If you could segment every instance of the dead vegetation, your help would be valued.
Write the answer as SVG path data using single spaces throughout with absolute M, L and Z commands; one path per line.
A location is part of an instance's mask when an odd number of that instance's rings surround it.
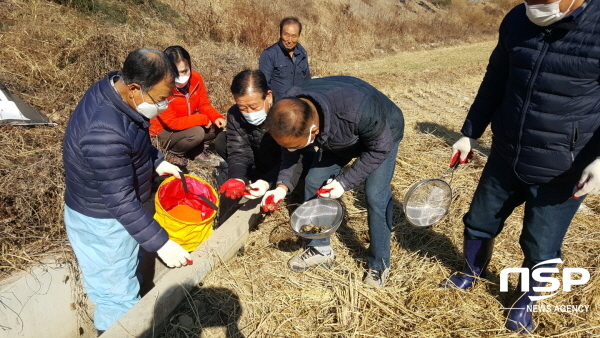
M 346 219 L 332 239 L 337 261 L 332 270 L 320 269 L 300 274 L 288 271 L 286 261 L 301 249 L 294 237 L 273 237 L 289 225 L 289 212 L 284 209 L 268 217 L 251 236 L 240 255 L 212 272 L 174 313 L 159 337 L 466 337 L 517 337 L 504 328 L 505 313 L 501 308 L 509 306 L 518 280 L 514 274 L 510 280 L 510 293 L 499 292 L 499 273 L 506 267 L 519 267 L 523 258 L 518 242 L 523 212 L 521 207 L 508 219 L 506 227 L 497 240 L 488 278 L 480 280 L 472 290 L 444 290 L 438 284 L 462 265 L 462 217 L 466 211 L 489 152 L 491 138 L 488 131 L 480 141 L 472 163 L 458 168 L 452 177 L 453 200 L 450 212 L 441 222 L 429 228 L 419 228 L 408 224 L 401 211 L 403 197 L 411 185 L 423 179 L 438 177 L 447 170 L 450 146 L 459 136 L 458 131 L 480 82 L 493 42 L 478 44 L 409 53 L 368 61 L 331 65 L 329 71 L 334 74 L 340 72 L 360 76 L 381 89 L 402 108 L 407 122 L 392 184 L 395 206 L 392 246 L 392 269 L 386 288 L 376 289 L 363 285 L 362 280 L 366 266 L 366 249 L 369 242 L 362 186 L 341 197 L 346 209 Z M 539 302 L 543 305 L 590 305 L 590 311 L 581 313 L 544 312 L 535 314 L 539 327 L 535 337 L 596 337 L 600 335 L 600 318 L 597 313 L 600 304 L 599 277 L 600 234 L 595 228 L 600 220 L 598 196 L 590 196 L 576 216 L 564 242 L 563 253 L 564 267 L 584 267 L 590 271 L 590 283 Z
M 61 247 L 65 241 L 62 220 L 63 189 L 61 153 L 62 133 L 70 114 L 87 88 L 110 70 L 119 69 L 128 52 L 136 48 L 145 47 L 161 50 L 172 44 L 181 44 L 191 52 L 194 67 L 203 74 L 214 105 L 224 113 L 232 103 L 228 90 L 232 76 L 246 67 L 255 68 L 260 50 L 278 40 L 278 21 L 285 15 L 297 15 L 304 24 L 302 42 L 311 54 L 311 64 L 315 75 L 331 74 L 327 69 L 330 62 L 360 60 L 411 49 L 430 48 L 434 45 L 450 44 L 488 39 L 494 35 L 502 13 L 510 7 L 510 0 L 501 0 L 486 4 L 468 4 L 461 0 L 442 9 L 430 4 L 424 7 L 423 1 L 402 3 L 390 0 L 374 1 L 347 0 L 343 2 L 331 1 L 307 1 L 302 4 L 282 2 L 267 3 L 256 0 L 199 2 L 166 0 L 129 0 L 125 1 L 93 0 L 3 0 L 0 16 L 0 80 L 13 92 L 58 123 L 58 127 L 32 129 L 4 127 L 2 134 L 1 170 L 0 213 L 0 276 L 23 268 L 37 259 L 33 255 Z M 471 22 L 474 12 L 481 14 L 481 21 Z
M 161 49 L 174 44 L 184 45 L 191 53 L 194 67 L 203 74 L 215 106 L 223 112 L 233 103 L 228 92 L 231 77 L 245 67 L 256 67 L 259 51 L 276 41 L 279 19 L 290 14 L 299 17 L 305 25 L 301 41 L 311 55 L 311 66 L 317 76 L 344 74 L 361 77 L 381 89 L 403 109 L 407 123 L 392 187 L 396 200 L 391 275 L 386 288 L 377 291 L 361 284 L 368 239 L 361 188 L 343 196 L 348 216 L 333 240 L 337 255 L 335 268 L 294 275 L 284 267 L 288 258 L 300 249 L 300 241 L 287 230 L 287 210 L 269 216 L 254 233 L 239 257 L 214 271 L 163 328 L 160 337 L 487 337 L 510 336 L 503 328 L 504 315 L 500 308 L 506 305 L 511 295 L 498 293 L 498 273 L 505 267 L 518 267 L 522 259 L 517 241 L 522 213 L 518 209 L 499 238 L 491 266 L 491 277 L 468 292 L 439 290 L 438 283 L 460 265 L 462 216 L 466 212 L 490 143 L 489 133 L 483 138 L 473 164 L 459 169 L 451 182 L 455 194 L 451 213 L 439 224 L 430 229 L 410 227 L 400 213 L 402 196 L 415 181 L 440 175 L 446 168 L 449 145 L 457 138 L 460 125 L 480 81 L 493 43 L 476 43 L 494 39 L 500 19 L 516 1 L 502 0 L 485 2 L 365 0 L 278 2 L 216 0 L 208 2 L 171 0 L 92 1 L 102 6 L 83 11 L 72 4 L 77 0 L 3 0 L 0 15 L 0 82 L 60 125 L 53 128 L 1 127 L 0 141 L 0 278 L 29 266 L 50 252 L 70 253 L 62 225 L 62 197 L 64 189 L 61 153 L 62 132 L 70 114 L 87 88 L 109 70 L 119 69 L 128 51 L 141 47 Z M 593 307 L 588 313 L 538 313 L 539 336 L 588 337 L 600 336 L 598 265 L 600 234 L 596 229 L 599 220 L 600 199 L 593 195 L 577 215 L 564 243 L 565 266 L 587 268 L 592 275 L 589 284 L 546 300 L 545 304 L 584 304 Z M 466 47 L 439 48 L 459 44 Z

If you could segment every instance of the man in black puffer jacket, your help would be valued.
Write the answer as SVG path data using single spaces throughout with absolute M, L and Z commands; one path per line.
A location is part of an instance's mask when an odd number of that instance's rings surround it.
M 485 76 L 461 131 L 464 137 L 454 144 L 452 161 L 466 162 L 471 149 L 490 123 L 493 134 L 491 154 L 485 167 L 468 213 L 464 217 L 465 231 L 464 248 L 465 264 L 463 271 L 451 276 L 444 286 L 466 289 L 483 273 L 491 257 L 494 239 L 502 230 L 505 220 L 517 206 L 525 203 L 525 214 L 520 242 L 525 258 L 523 266 L 530 269 L 553 268 L 560 259 L 562 242 L 571 221 L 586 194 L 600 192 L 600 112 L 600 2 L 590 0 L 530 0 L 512 9 L 500 26 L 499 41 L 491 56 Z M 513 331 L 530 332 L 535 328 L 529 308 L 535 303 L 531 298 L 537 296 L 536 288 L 546 284 L 530 280 L 530 287 L 519 292 L 508 314 L 507 327 Z
M 339 198 L 343 193 L 364 182 L 367 206 L 370 243 L 367 256 L 368 270 L 364 280 L 366 284 L 381 287 L 385 284 L 390 269 L 390 245 L 393 203 L 390 183 L 394 172 L 398 147 L 403 136 L 404 122 L 401 110 L 385 95 L 369 84 L 357 78 L 345 76 L 333 76 L 308 80 L 292 88 L 287 92 L 288 98 L 284 98 L 273 106 L 265 122 L 265 128 L 281 146 L 287 149 L 282 151 L 282 161 L 276 189 L 267 192 L 262 200 L 263 210 L 270 210 L 294 188 L 298 178 L 292 175 L 302 164 L 301 159 L 304 152 L 312 150 L 311 144 L 315 143 L 320 148 L 311 164 L 306 177 L 304 195 L 305 201 L 318 196 L 322 197 Z M 331 267 L 334 257 L 329 238 L 308 241 L 306 250 L 290 259 L 288 265 L 293 271 L 302 272 L 319 265 Z M 351 166 L 341 173 L 342 168 L 356 157 Z
M 163 160 L 163 155 L 151 145 L 148 131 L 149 120 L 167 107 L 165 99 L 171 94 L 178 71 L 173 63 L 160 51 L 139 49 L 128 54 L 121 72 L 116 71 L 108 73 L 106 77 L 92 85 L 85 94 L 71 116 L 66 129 L 63 146 L 63 158 L 66 177 L 65 206 L 64 219 L 68 236 L 82 271 L 86 290 L 95 306 L 94 323 L 99 332 L 106 330 L 138 301 L 140 285 L 136 277 L 139 245 L 150 252 L 156 252 L 169 267 L 186 265 L 190 256 L 181 246 L 170 240 L 167 233 L 144 208 L 144 203 L 150 199 L 153 172 L 179 176 L 179 168 Z

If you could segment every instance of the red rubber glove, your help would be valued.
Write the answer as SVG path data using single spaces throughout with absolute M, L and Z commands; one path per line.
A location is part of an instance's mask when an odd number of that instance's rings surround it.
M 224 193 L 226 197 L 232 199 L 236 199 L 246 194 L 246 185 L 243 180 L 237 179 L 229 179 L 220 187 L 219 192 Z
M 473 157 L 473 153 L 471 150 L 468 154 L 467 157 L 463 160 L 460 159 L 461 152 L 459 151 L 455 153 L 454 154 L 451 159 L 449 167 L 453 167 L 459 164 L 464 164 L 469 162 Z
M 264 195 L 261 204 L 262 210 L 265 212 L 272 212 L 278 209 L 278 203 L 283 200 L 286 196 L 287 192 L 284 188 L 278 186 L 277 188 L 269 191 Z
M 452 149 L 453 150 L 451 159 L 450 163 L 450 167 L 454 167 L 457 163 L 464 164 L 468 162 L 468 160 L 472 159 L 472 150 L 477 144 L 476 140 L 465 136 L 462 136 L 458 141 L 453 144 Z

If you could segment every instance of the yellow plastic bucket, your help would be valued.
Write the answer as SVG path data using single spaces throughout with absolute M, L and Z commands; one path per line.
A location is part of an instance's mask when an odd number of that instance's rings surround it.
M 169 238 L 179 244 L 187 251 L 193 251 L 213 233 L 213 222 L 216 215 L 217 211 L 206 206 L 202 206 L 199 210 L 187 204 L 185 199 L 181 197 L 183 193 L 181 188 L 182 184 L 181 180 L 174 177 L 169 177 L 160 184 L 155 197 L 155 211 L 154 219 L 169 233 Z M 206 181 L 199 177 L 188 174 L 184 176 L 190 192 L 204 195 L 216 205 L 219 206 L 218 195 L 215 189 Z M 190 194 L 185 194 L 186 198 L 196 198 L 198 203 L 200 199 Z

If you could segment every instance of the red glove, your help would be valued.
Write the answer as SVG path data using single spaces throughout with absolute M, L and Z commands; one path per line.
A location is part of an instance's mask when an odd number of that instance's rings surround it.
M 474 152 L 470 151 L 467 156 L 464 160 L 460 160 L 460 155 L 461 155 L 460 151 L 458 151 L 452 156 L 449 167 L 453 167 L 459 164 L 464 164 L 466 163 L 473 158 L 473 153 Z
M 278 203 L 283 200 L 286 196 L 287 192 L 284 188 L 278 186 L 277 188 L 269 191 L 264 195 L 261 204 L 262 210 L 265 212 L 272 212 L 278 209 Z
M 246 185 L 243 180 L 237 179 L 229 179 L 220 187 L 219 192 L 224 193 L 226 197 L 232 199 L 236 199 L 246 194 L 247 194 L 246 189 Z
M 324 194 L 329 193 L 334 189 L 332 188 L 321 188 L 316 191 L 316 195 L 319 196 Z
M 278 203 L 274 202 L 275 195 L 270 195 L 265 199 L 265 203 L 266 204 L 262 205 L 262 210 L 265 212 L 272 212 L 278 210 Z

